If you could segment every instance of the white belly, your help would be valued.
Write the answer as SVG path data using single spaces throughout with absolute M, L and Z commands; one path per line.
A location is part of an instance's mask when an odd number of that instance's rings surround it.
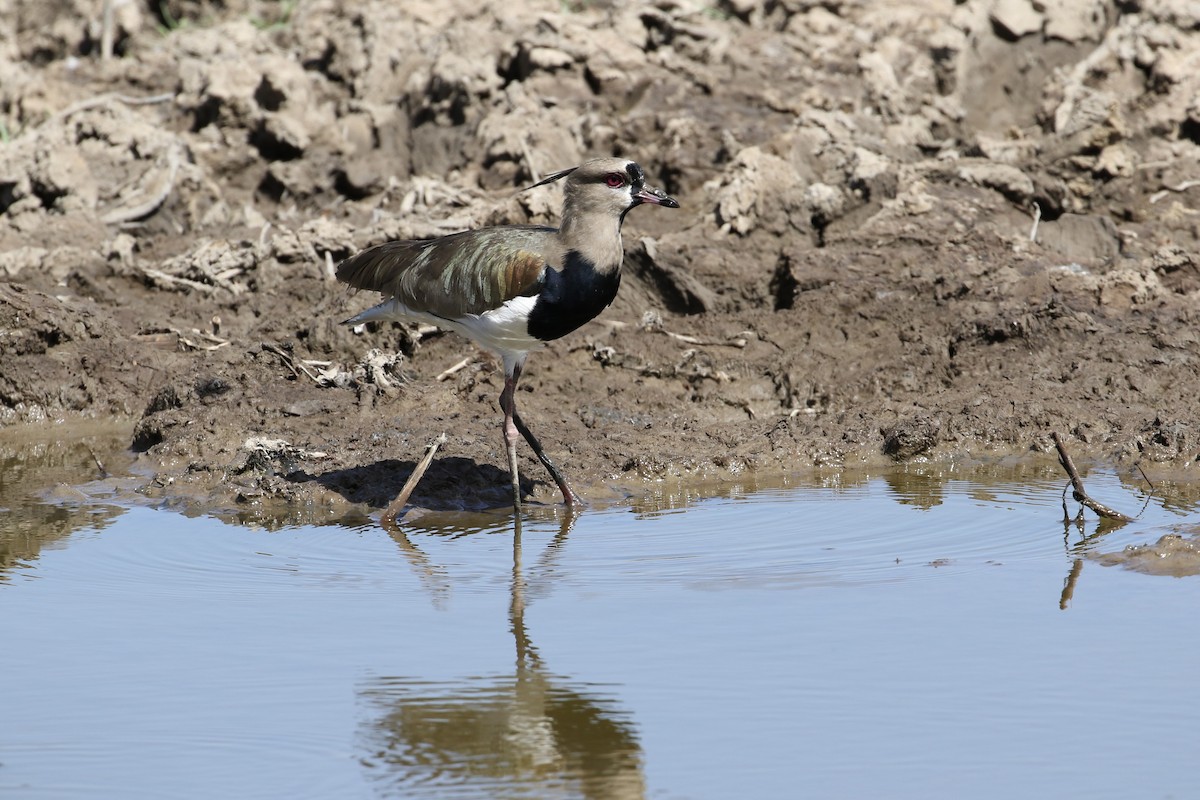
M 497 308 L 479 315 L 467 315 L 458 319 L 450 319 L 411 309 L 395 299 L 389 299 L 347 320 L 346 324 L 355 325 L 370 321 L 395 320 L 404 321 L 409 320 L 423 322 L 461 334 L 502 357 L 506 362 L 523 360 L 525 353 L 545 344 L 528 334 L 528 318 L 536 301 L 534 297 L 516 297 Z

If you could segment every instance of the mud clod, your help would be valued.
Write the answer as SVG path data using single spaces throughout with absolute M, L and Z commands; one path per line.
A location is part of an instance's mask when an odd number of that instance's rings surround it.
M 880 430 L 883 437 L 883 452 L 898 462 L 906 461 L 928 452 L 937 444 L 941 426 L 937 421 L 923 416 L 917 416 Z

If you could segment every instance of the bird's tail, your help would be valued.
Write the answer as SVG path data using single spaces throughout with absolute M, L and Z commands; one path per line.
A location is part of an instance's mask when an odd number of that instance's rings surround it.
M 397 303 L 394 299 L 390 299 L 365 310 L 343 321 L 343 325 L 355 326 L 371 321 L 395 319 L 399 316 L 395 307 Z

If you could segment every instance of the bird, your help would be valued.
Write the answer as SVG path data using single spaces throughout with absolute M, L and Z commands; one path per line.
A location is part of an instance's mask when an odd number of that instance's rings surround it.
M 503 414 L 502 428 L 515 507 L 520 509 L 521 499 L 517 461 L 517 436 L 522 436 L 556 483 L 568 508 L 583 504 L 519 414 L 516 402 L 516 389 L 529 353 L 591 321 L 613 302 L 620 284 L 623 255 L 621 228 L 628 211 L 642 204 L 679 209 L 679 201 L 647 183 L 645 171 L 637 162 L 624 158 L 602 157 L 547 175 L 529 189 L 563 180 L 563 201 L 559 226 L 507 225 L 472 229 L 432 239 L 388 241 L 366 249 L 340 262 L 335 273 L 338 280 L 356 289 L 379 291 L 384 300 L 345 321 L 349 325 L 391 320 L 423 322 L 458 333 L 501 358 L 506 380 L 498 401 Z

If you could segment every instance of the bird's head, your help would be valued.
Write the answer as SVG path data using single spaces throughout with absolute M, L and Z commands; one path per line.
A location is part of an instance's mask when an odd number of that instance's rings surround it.
M 641 204 L 652 204 L 678 209 L 679 203 L 660 189 L 647 185 L 643 169 L 634 161 L 618 158 L 599 158 L 585 162 L 579 166 L 552 174 L 533 185 L 539 186 L 565 178 L 564 191 L 564 219 L 575 216 L 605 215 L 621 221 L 629 210 Z

